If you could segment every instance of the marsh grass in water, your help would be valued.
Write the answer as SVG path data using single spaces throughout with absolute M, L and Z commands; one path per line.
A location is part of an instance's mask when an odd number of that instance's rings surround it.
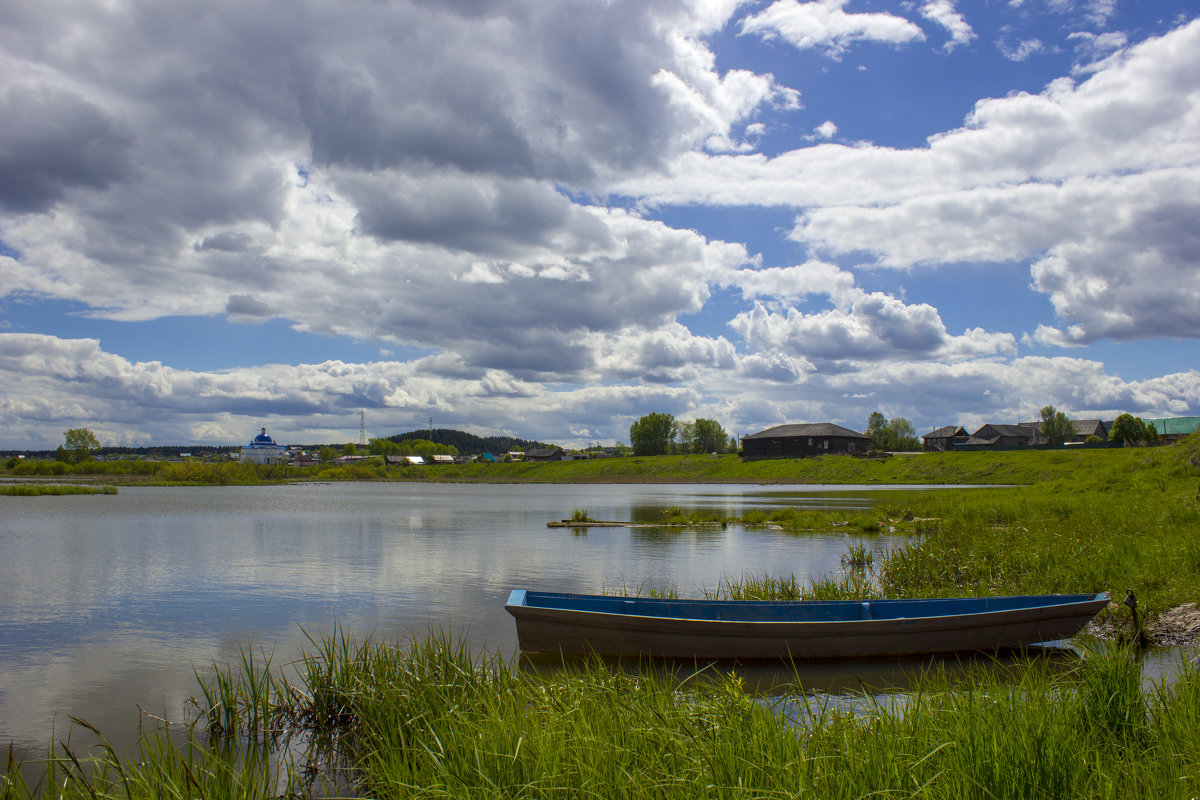
M 1145 688 L 1132 652 L 1115 646 L 1095 649 L 1065 671 L 1032 657 L 991 680 L 956 679 L 932 666 L 908 693 L 839 698 L 793 690 L 769 697 L 757 696 L 733 673 L 703 669 L 684 679 L 651 666 L 632 674 L 594 661 L 570 670 L 531 673 L 492 655 L 472 655 L 465 646 L 439 634 L 395 648 L 375 641 L 358 645 L 341 635 L 317 641 L 317 652 L 303 659 L 298 686 L 267 663 L 245 660 L 222 679 L 220 703 L 241 711 L 216 715 L 221 730 L 205 737 L 199 727 L 182 744 L 159 728 L 146 733 L 135 756 L 124 759 L 103 746 L 86 757 L 63 744 L 53 748 L 46 780 L 30 788 L 10 762 L 4 797 L 156 798 L 161 797 L 265 798 L 328 792 L 305 782 L 315 763 L 347 768 L 338 785 L 361 796 L 388 798 L 610 797 L 615 798 L 762 798 L 961 797 L 1188 798 L 1200 793 L 1200 673 L 1190 664 L 1172 683 Z M 336 759 L 305 752 L 295 763 L 273 748 L 280 708 L 314 746 L 336 748 Z M 241 744 L 227 733 L 242 730 Z
M 701 589 L 705 598 L 712 600 L 802 601 L 811 600 L 860 600 L 878 597 L 878 588 L 869 572 L 850 569 L 841 575 L 823 577 L 811 580 L 807 584 L 797 581 L 794 575 L 743 575 L 737 579 L 723 579 L 714 590 Z
M 95 486 L 87 486 L 56 484 L 17 484 L 15 485 L 0 485 L 0 495 L 7 496 L 59 496 L 82 495 L 114 495 L 118 493 L 117 487 L 109 485 Z
M 663 510 L 663 521 L 669 525 L 678 526 L 704 526 L 723 525 L 727 524 L 727 518 L 715 511 L 708 509 L 685 509 L 679 506 L 670 506 Z
M 651 581 L 644 581 L 632 590 L 624 584 L 617 586 L 606 586 L 601 594 L 616 596 L 628 596 L 645 597 L 659 599 L 675 599 L 679 598 L 678 589 L 674 584 L 656 584 Z
M 748 525 L 769 525 L 797 533 L 839 531 L 843 532 L 878 533 L 890 522 L 876 509 L 841 509 L 837 510 L 796 508 L 781 508 L 766 512 L 759 510 L 752 510 L 743 514 L 741 521 Z

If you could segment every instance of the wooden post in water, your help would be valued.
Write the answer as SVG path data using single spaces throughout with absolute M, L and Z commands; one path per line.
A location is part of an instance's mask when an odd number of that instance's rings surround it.
M 1131 609 L 1135 633 L 1135 640 L 1139 648 L 1146 649 L 1149 645 L 1148 638 L 1143 630 L 1141 626 L 1136 608 L 1137 600 L 1131 588 L 1128 591 L 1123 603 Z

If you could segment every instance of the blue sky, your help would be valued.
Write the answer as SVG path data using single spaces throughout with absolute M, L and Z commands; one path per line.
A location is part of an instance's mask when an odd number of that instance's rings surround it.
M 49 1 L 0 13 L 0 303 L 0 449 L 56 447 L 67 427 L 90 426 L 105 444 L 240 444 L 264 426 L 285 443 L 357 441 L 361 409 L 371 436 L 434 425 L 573 444 L 627 440 L 629 423 L 650 411 L 714 418 L 739 435 L 786 422 L 832 421 L 861 431 L 872 410 L 910 419 L 918 429 L 1031 419 L 1047 403 L 1080 418 L 1200 416 L 1200 23 L 1194 3 L 1123 0 L 764 0 L 509 0 L 493 2 L 130 2 L 117 6 Z

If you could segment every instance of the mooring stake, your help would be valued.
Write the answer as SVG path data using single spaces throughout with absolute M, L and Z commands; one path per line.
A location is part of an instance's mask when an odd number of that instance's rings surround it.
M 1123 603 L 1130 608 L 1134 625 L 1136 641 L 1140 648 L 1145 648 L 1149 645 L 1147 637 L 1141 626 L 1136 608 L 1137 604 L 1136 597 L 1131 589 L 1127 589 L 1127 593 Z

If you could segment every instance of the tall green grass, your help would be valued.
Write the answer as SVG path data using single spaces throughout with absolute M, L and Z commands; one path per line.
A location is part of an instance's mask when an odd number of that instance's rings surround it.
M 914 691 L 901 697 L 863 698 L 848 708 L 799 691 L 772 700 L 751 695 L 736 674 L 701 672 L 683 682 L 652 670 L 630 675 L 596 664 L 547 676 L 525 673 L 442 640 L 431 640 L 371 661 L 369 673 L 353 677 L 355 733 L 349 748 L 365 793 L 375 797 L 780 797 L 855 798 L 873 796 L 948 798 L 975 797 L 1190 797 L 1200 786 L 1198 734 L 1200 719 L 1200 687 L 1194 667 L 1173 687 L 1143 691 L 1138 666 L 1128 650 L 1098 650 L 1066 674 L 1031 660 L 1011 683 L 956 685 L 931 672 Z
M 495 655 L 473 654 L 460 642 L 438 634 L 397 647 L 369 640 L 360 645 L 337 633 L 317 641 L 293 680 L 266 661 L 246 658 L 223 674 L 209 699 L 224 707 L 215 716 L 203 715 L 185 737 L 157 728 L 146 732 L 134 755 L 123 757 L 104 744 L 88 756 L 60 743 L 49 756 L 46 779 L 30 787 L 10 762 L 3 797 L 155 798 L 300 797 L 335 792 L 382 798 L 820 798 L 902 797 L 907 798 L 1190 798 L 1200 792 L 1200 670 L 1187 664 L 1171 683 L 1145 685 L 1131 650 L 1099 647 L 1065 671 L 1034 657 L 987 680 L 954 678 L 931 666 L 905 694 L 826 697 L 796 688 L 768 698 L 751 693 L 736 672 L 697 669 L 689 678 L 648 666 L 634 673 L 593 661 L 566 671 L 528 671 Z M 285 746 L 276 725 L 285 717 L 299 746 Z

